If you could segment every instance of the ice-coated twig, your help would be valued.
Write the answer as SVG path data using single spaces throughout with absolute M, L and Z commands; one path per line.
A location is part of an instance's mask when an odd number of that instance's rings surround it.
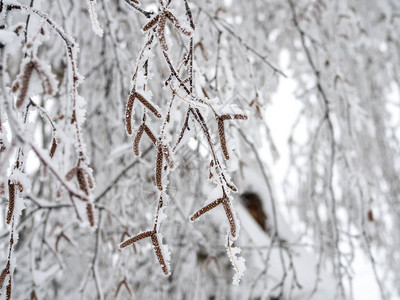
M 96 35 L 97 35 L 100 37 L 102 37 L 104 32 L 99 23 L 95 6 L 97 1 L 95 0 L 87 0 L 88 7 L 90 19 L 92 24 L 92 28 Z
M 141 29 L 147 36 L 136 63 L 135 71 L 132 77 L 132 89 L 127 102 L 125 114 L 125 125 L 127 134 L 132 136 L 133 130 L 132 125 L 133 105 L 136 97 L 145 107 L 141 124 L 137 127 L 133 142 L 133 151 L 135 155 L 139 155 L 139 145 L 144 133 L 150 138 L 155 149 L 155 187 L 161 192 L 154 221 L 154 230 L 143 232 L 126 240 L 120 244 L 120 249 L 147 237 L 151 238 L 156 256 L 164 274 L 169 275 L 168 254 L 162 250 L 167 246 L 162 246 L 159 230 L 162 220 L 163 210 L 166 204 L 163 200 L 164 186 L 164 181 L 169 173 L 168 169 L 174 169 L 173 157 L 185 134 L 189 129 L 189 121 L 192 116 L 194 123 L 199 125 L 209 147 L 216 172 L 215 179 L 222 191 L 223 197 L 216 200 L 207 205 L 192 215 L 192 221 L 221 204 L 227 217 L 229 228 L 229 235 L 232 239 L 236 239 L 238 235 L 238 229 L 236 219 L 227 190 L 236 192 L 237 188 L 231 183 L 230 179 L 216 152 L 207 123 L 199 109 L 205 110 L 210 109 L 214 114 L 219 124 L 222 148 L 225 148 L 225 157 L 229 157 L 225 137 L 224 120 L 245 120 L 247 116 L 240 114 L 218 114 L 212 103 L 194 96 L 193 66 L 194 54 L 194 43 L 192 34 L 195 26 L 189 4 L 185 1 L 186 16 L 191 27 L 187 29 L 168 9 L 170 2 L 159 1 L 159 13 L 151 18 Z M 139 92 L 142 85 L 144 91 L 148 88 L 147 79 L 149 60 L 148 51 L 152 50 L 154 37 L 159 41 L 163 56 L 170 72 L 165 83 L 171 90 L 171 99 L 164 113 L 157 107 L 147 100 L 147 94 Z M 181 33 L 189 36 L 189 51 L 176 70 L 168 53 L 169 48 L 166 42 L 165 27 L 167 22 L 171 22 L 174 27 Z M 179 98 L 189 104 L 183 126 L 175 144 L 171 151 L 167 139 L 166 131 L 167 124 L 171 122 L 171 112 L 175 97 Z M 146 124 L 147 109 L 156 117 L 164 119 L 158 135 Z M 188 73 L 188 77 L 183 79 L 180 74 L 185 67 Z M 142 83 L 138 87 L 138 82 Z

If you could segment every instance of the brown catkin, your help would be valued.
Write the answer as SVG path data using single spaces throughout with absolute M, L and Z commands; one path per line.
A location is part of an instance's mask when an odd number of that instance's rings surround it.
M 144 126 L 144 130 L 150 139 L 153 143 L 154 144 L 156 144 L 156 139 L 154 135 L 150 129 L 147 125 L 142 125 Z
M 90 172 L 87 171 L 89 170 L 83 169 L 82 169 L 84 172 L 87 183 L 87 185 L 89 189 L 93 189 L 94 187 L 94 179 Z
M 93 207 L 92 203 L 87 203 L 86 206 L 86 211 L 89 222 L 91 227 L 95 226 L 94 225 L 94 220 Z
M 77 173 L 77 178 L 80 190 L 81 190 L 87 195 L 89 194 L 87 185 L 84 172 L 82 168 L 78 168 Z
M 158 118 L 159 118 L 163 117 L 161 115 L 153 105 L 148 102 L 148 100 L 144 98 L 141 94 L 137 93 L 136 94 L 136 98 L 147 108 Z
M 161 13 L 159 18 L 157 30 L 157 33 L 159 40 L 160 45 L 165 52 L 168 51 L 168 46 L 166 42 L 164 31 L 165 29 L 166 17 L 165 13 Z
M 9 280 L 9 282 L 6 288 L 6 299 L 9 300 L 11 299 L 12 289 L 12 278 L 10 275 Z
M 158 15 L 157 15 L 147 23 L 142 29 L 144 31 L 146 31 L 152 28 L 158 21 L 160 16 Z
M 222 119 L 219 119 L 218 122 L 218 129 L 220 138 L 221 148 L 224 155 L 227 160 L 229 160 L 229 154 L 227 148 L 225 135 L 225 131 L 224 124 Z
M 193 21 L 192 13 L 188 4 L 188 2 L 189 1 L 185 0 L 185 6 L 187 18 L 188 18 L 190 23 L 190 28 L 191 26 L 192 30 L 195 30 L 195 25 Z
M 239 120 L 247 120 L 247 116 L 245 115 L 240 114 L 236 114 L 235 116 L 234 114 L 234 119 Z
M 227 182 L 225 182 L 228 187 L 232 190 L 236 192 L 237 190 L 237 188 L 233 185 Z
M 123 233 L 121 237 L 120 242 L 121 244 L 124 240 L 125 236 L 128 236 L 129 238 L 130 234 L 126 231 L 124 232 Z M 132 244 L 133 248 L 133 249 L 136 255 L 137 252 L 135 244 Z
M 4 195 L 5 193 L 5 183 L 3 182 L 1 183 L 0 184 L 0 195 Z
M 27 94 L 31 77 L 34 66 L 34 62 L 30 62 L 25 65 L 24 72 L 22 79 L 22 86 L 16 102 L 16 107 L 19 108 L 22 106 L 25 101 Z
M 125 115 L 126 129 L 127 132 L 130 136 L 132 133 L 132 121 L 131 123 L 132 117 L 132 113 L 134 101 L 136 97 L 136 93 L 135 92 L 131 92 L 130 96 L 129 94 L 128 102 L 127 102 Z
M 180 32 L 188 36 L 192 35 L 191 34 L 191 32 L 186 29 L 182 27 L 179 21 L 171 12 L 167 11 L 165 13 L 168 18 Z
M 93 179 L 91 175 L 89 174 L 87 174 L 87 181 L 89 189 L 93 189 L 94 187 Z
M 225 120 L 234 120 L 232 119 L 239 120 L 247 120 L 247 116 L 242 114 L 225 114 L 227 115 L 222 115 L 220 118 L 220 119 Z
M 65 176 L 66 180 L 68 181 L 72 180 L 72 179 L 77 173 L 78 168 L 77 167 L 73 167 Z
M 42 80 L 43 80 L 43 89 L 46 94 L 51 95 L 53 94 L 54 89 L 52 85 L 51 80 L 47 73 L 43 70 L 42 66 L 36 61 L 34 62 L 34 67 L 37 72 Z
M 237 189 L 234 185 L 229 183 L 224 174 L 223 172 L 221 175 L 227 186 L 232 190 L 236 192 L 237 190 Z
M 50 157 L 53 157 L 57 148 L 57 142 L 56 138 L 53 138 L 51 147 L 50 152 Z
M 222 202 L 226 215 L 227 216 L 230 227 L 231 236 L 234 238 L 236 237 L 236 225 L 231 207 L 230 206 L 229 199 L 227 198 L 225 198 Z
M 190 218 L 191 221 L 193 221 L 195 220 L 202 215 L 207 212 L 218 206 L 222 202 L 223 198 L 220 198 L 203 207 L 192 215 Z
M 8 225 L 11 222 L 14 210 L 15 204 L 15 184 L 10 182 L 8 182 L 9 196 L 9 205 L 7 213 L 6 222 Z
M 135 137 L 133 145 L 134 154 L 137 156 L 139 156 L 139 144 L 144 131 L 144 125 L 142 124 L 139 128 Z
M 172 169 L 173 169 L 174 165 L 174 161 L 173 163 L 169 147 L 168 145 L 163 144 L 162 147 L 164 156 L 169 168 Z
M 159 263 L 160 264 L 165 275 L 169 275 L 169 271 L 164 258 L 158 239 L 157 234 L 154 232 L 151 236 L 151 238 L 156 256 L 157 256 Z
M 134 243 L 143 239 L 151 236 L 153 232 L 154 231 L 148 231 L 140 233 L 135 236 L 130 238 L 123 242 L 119 244 L 119 249 L 122 249 Z
M 2 271 L 0 275 L 0 290 L 1 290 L 4 284 L 5 279 L 7 275 L 8 273 L 9 275 L 10 262 L 8 261 L 6 266 Z
M 159 144 L 156 159 L 156 176 L 155 174 L 156 179 L 156 183 L 159 190 L 161 191 L 163 190 L 162 181 L 162 173 L 163 159 L 163 155 L 162 146 L 160 145 Z

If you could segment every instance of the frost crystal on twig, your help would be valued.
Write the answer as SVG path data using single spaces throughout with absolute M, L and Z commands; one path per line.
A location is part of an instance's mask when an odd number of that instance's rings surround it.
M 103 37 L 103 30 L 100 26 L 99 22 L 98 21 L 97 13 L 95 7 L 97 1 L 95 0 L 87 0 L 88 5 L 88 9 L 91 22 L 93 31 L 100 37 Z

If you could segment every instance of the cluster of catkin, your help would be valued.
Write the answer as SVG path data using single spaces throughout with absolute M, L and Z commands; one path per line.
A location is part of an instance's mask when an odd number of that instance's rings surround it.
M 204 118 L 198 107 L 209 109 L 213 110 L 217 124 L 220 143 L 224 159 L 230 160 L 225 133 L 225 120 L 246 120 L 246 116 L 242 114 L 223 114 L 219 115 L 208 101 L 196 97 L 193 92 L 193 34 L 195 27 L 191 11 L 187 1 L 185 1 L 186 16 L 190 26 L 185 26 L 172 13 L 168 8 L 171 2 L 159 0 L 159 12 L 141 29 L 147 35 L 147 39 L 141 52 L 132 78 L 133 86 L 126 105 L 125 120 L 126 131 L 129 136 L 133 134 L 132 121 L 134 113 L 134 104 L 136 99 L 144 111 L 141 123 L 136 130 L 133 140 L 133 152 L 137 157 L 140 153 L 139 148 L 142 138 L 145 134 L 154 146 L 156 154 L 155 159 L 155 185 L 159 192 L 159 199 L 152 230 L 141 232 L 123 241 L 119 245 L 120 249 L 127 247 L 143 239 L 150 238 L 156 256 L 164 274 L 170 274 L 168 262 L 163 251 L 163 247 L 159 232 L 160 225 L 159 214 L 165 204 L 163 200 L 163 177 L 168 168 L 172 170 L 174 168 L 173 155 L 188 128 L 189 118 L 193 119 L 199 126 L 203 132 L 212 154 L 212 167 L 217 170 L 215 178 L 222 190 L 222 197 L 206 205 L 197 211 L 189 219 L 194 221 L 202 215 L 216 207 L 222 205 L 229 224 L 229 235 L 231 240 L 235 240 L 238 235 L 237 223 L 228 190 L 237 191 L 236 187 L 229 180 L 221 161 L 218 156 L 211 138 L 211 134 Z M 165 85 L 169 85 L 172 92 L 171 104 L 163 111 L 146 98 L 136 85 L 138 76 L 147 76 L 149 63 L 148 59 L 144 54 L 145 50 L 151 49 L 157 40 L 170 71 L 169 78 L 165 81 Z M 165 125 L 170 122 L 172 101 L 179 98 L 189 103 L 184 124 L 174 147 L 170 151 L 170 146 L 165 142 L 164 133 Z M 169 48 L 165 36 L 165 28 L 167 21 L 179 32 L 190 39 L 188 53 L 177 70 L 173 65 L 168 52 Z M 149 115 L 164 121 L 158 136 L 154 133 L 147 123 Z M 180 71 L 182 66 L 187 67 L 188 78 L 181 78 Z M 173 79 L 179 84 L 178 90 L 170 85 Z M 138 72 L 142 68 L 143 72 Z

